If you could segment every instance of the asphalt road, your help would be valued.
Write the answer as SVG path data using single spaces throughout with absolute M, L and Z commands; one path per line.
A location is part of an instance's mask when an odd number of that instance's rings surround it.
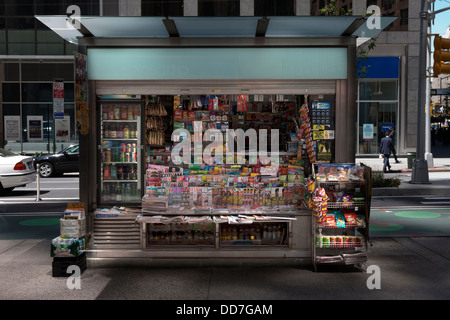
M 40 197 L 43 202 L 74 202 L 79 200 L 79 174 L 66 174 L 60 177 L 40 178 Z M 24 187 L 19 187 L 8 193 L 0 194 L 0 204 L 14 204 L 35 203 L 37 198 L 37 182 L 28 184 Z

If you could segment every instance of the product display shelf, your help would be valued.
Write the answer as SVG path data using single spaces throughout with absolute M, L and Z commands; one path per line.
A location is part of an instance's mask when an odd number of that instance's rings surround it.
M 313 245 L 312 252 L 314 270 L 317 270 L 319 265 L 329 264 L 353 265 L 364 269 L 367 258 L 367 252 L 369 241 L 370 200 L 371 194 L 371 168 L 364 166 L 356 166 L 352 164 L 313 164 L 313 174 L 315 178 L 315 207 L 312 221 Z M 333 181 L 326 180 L 327 170 L 332 168 L 341 170 L 340 180 L 336 180 L 333 172 Z M 341 195 L 349 202 L 327 202 L 334 193 Z M 351 179 L 341 173 L 357 173 L 357 176 L 351 174 Z M 324 195 L 321 202 L 319 197 Z
M 99 201 L 102 205 L 122 203 L 131 204 L 140 202 L 141 194 L 141 183 L 142 179 L 141 168 L 139 161 L 141 153 L 141 103 L 137 101 L 100 100 L 99 103 L 101 112 L 100 117 L 99 137 L 100 143 L 98 148 L 101 161 L 99 163 Z
M 206 209 L 190 210 L 177 210 L 171 207 L 167 211 L 159 212 L 159 215 L 154 215 L 148 212 L 140 215 L 135 220 L 141 224 L 143 249 L 154 250 L 162 250 L 166 248 L 187 247 L 195 250 L 210 249 L 216 249 L 263 250 L 273 248 L 291 248 L 292 244 L 290 240 L 293 232 L 293 223 L 297 220 L 296 216 L 310 214 L 309 210 L 281 210 L 266 212 L 262 210 L 252 210 L 251 212 L 243 210 Z

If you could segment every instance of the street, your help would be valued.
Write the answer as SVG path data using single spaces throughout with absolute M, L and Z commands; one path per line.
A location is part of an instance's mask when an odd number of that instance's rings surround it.
M 40 197 L 43 201 L 70 202 L 78 201 L 79 197 L 79 174 L 66 174 L 60 177 L 40 178 Z M 16 188 L 11 192 L 4 194 L 0 194 L 0 204 L 21 204 L 30 202 L 35 203 L 37 196 L 37 182 L 35 182 L 22 187 Z M 4 211 L 0 209 L 2 213 Z
M 78 191 L 79 179 L 78 174 L 67 174 L 61 177 L 45 178 L 40 179 L 41 201 L 36 201 L 37 192 L 35 183 L 16 189 L 9 193 L 0 196 L 0 239 L 28 239 L 32 238 L 51 239 L 59 235 L 59 218 L 69 202 L 78 202 Z M 435 236 L 450 235 L 450 196 L 442 195 L 425 196 L 421 195 L 407 195 L 403 196 L 372 196 L 371 205 L 370 233 L 372 239 L 393 236 Z

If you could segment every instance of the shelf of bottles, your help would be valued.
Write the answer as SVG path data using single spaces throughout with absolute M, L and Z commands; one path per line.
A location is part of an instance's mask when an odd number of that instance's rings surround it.
M 101 175 L 101 203 L 115 203 L 119 202 L 128 203 L 138 203 L 141 199 L 141 170 L 138 164 L 141 154 L 141 135 L 140 131 L 141 115 L 141 105 L 137 103 L 125 102 L 127 103 L 101 103 L 101 113 L 100 135 L 101 143 L 99 147 L 101 155 L 100 173 Z

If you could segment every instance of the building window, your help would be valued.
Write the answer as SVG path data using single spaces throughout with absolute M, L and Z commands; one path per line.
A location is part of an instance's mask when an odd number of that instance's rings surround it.
M 240 16 L 240 0 L 198 0 L 198 16 Z M 255 4 L 255 10 L 256 8 L 256 2 Z
M 254 0 L 255 16 L 295 16 L 296 13 L 295 8 L 295 0 L 274 1 L 272 0 Z
M 2 100 L 4 116 L 14 115 L 19 116 L 22 127 L 22 134 L 20 140 L 8 141 L 3 141 L 4 148 L 18 153 L 33 154 L 37 152 L 50 153 L 58 151 L 64 147 L 77 141 L 75 130 L 74 83 L 74 78 L 73 63 L 21 62 L 4 62 L 3 67 Z M 53 97 L 52 84 L 55 77 L 64 79 L 64 114 L 66 118 L 70 120 L 70 135 L 68 141 L 61 141 L 54 139 L 53 102 Z M 42 139 L 38 140 L 29 141 L 27 132 L 28 120 L 28 116 L 37 116 L 42 118 L 43 124 L 43 134 Z
M 384 132 L 393 127 L 396 133 L 394 137 L 394 145 L 397 146 L 398 138 L 398 109 L 399 107 L 398 80 L 374 79 L 359 80 L 358 93 L 358 154 L 379 154 L 379 142 L 384 136 Z
M 163 16 L 161 17 L 169 16 L 184 16 L 184 6 L 183 8 L 184 0 L 175 0 L 171 1 L 163 0 L 141 0 L 141 16 Z

